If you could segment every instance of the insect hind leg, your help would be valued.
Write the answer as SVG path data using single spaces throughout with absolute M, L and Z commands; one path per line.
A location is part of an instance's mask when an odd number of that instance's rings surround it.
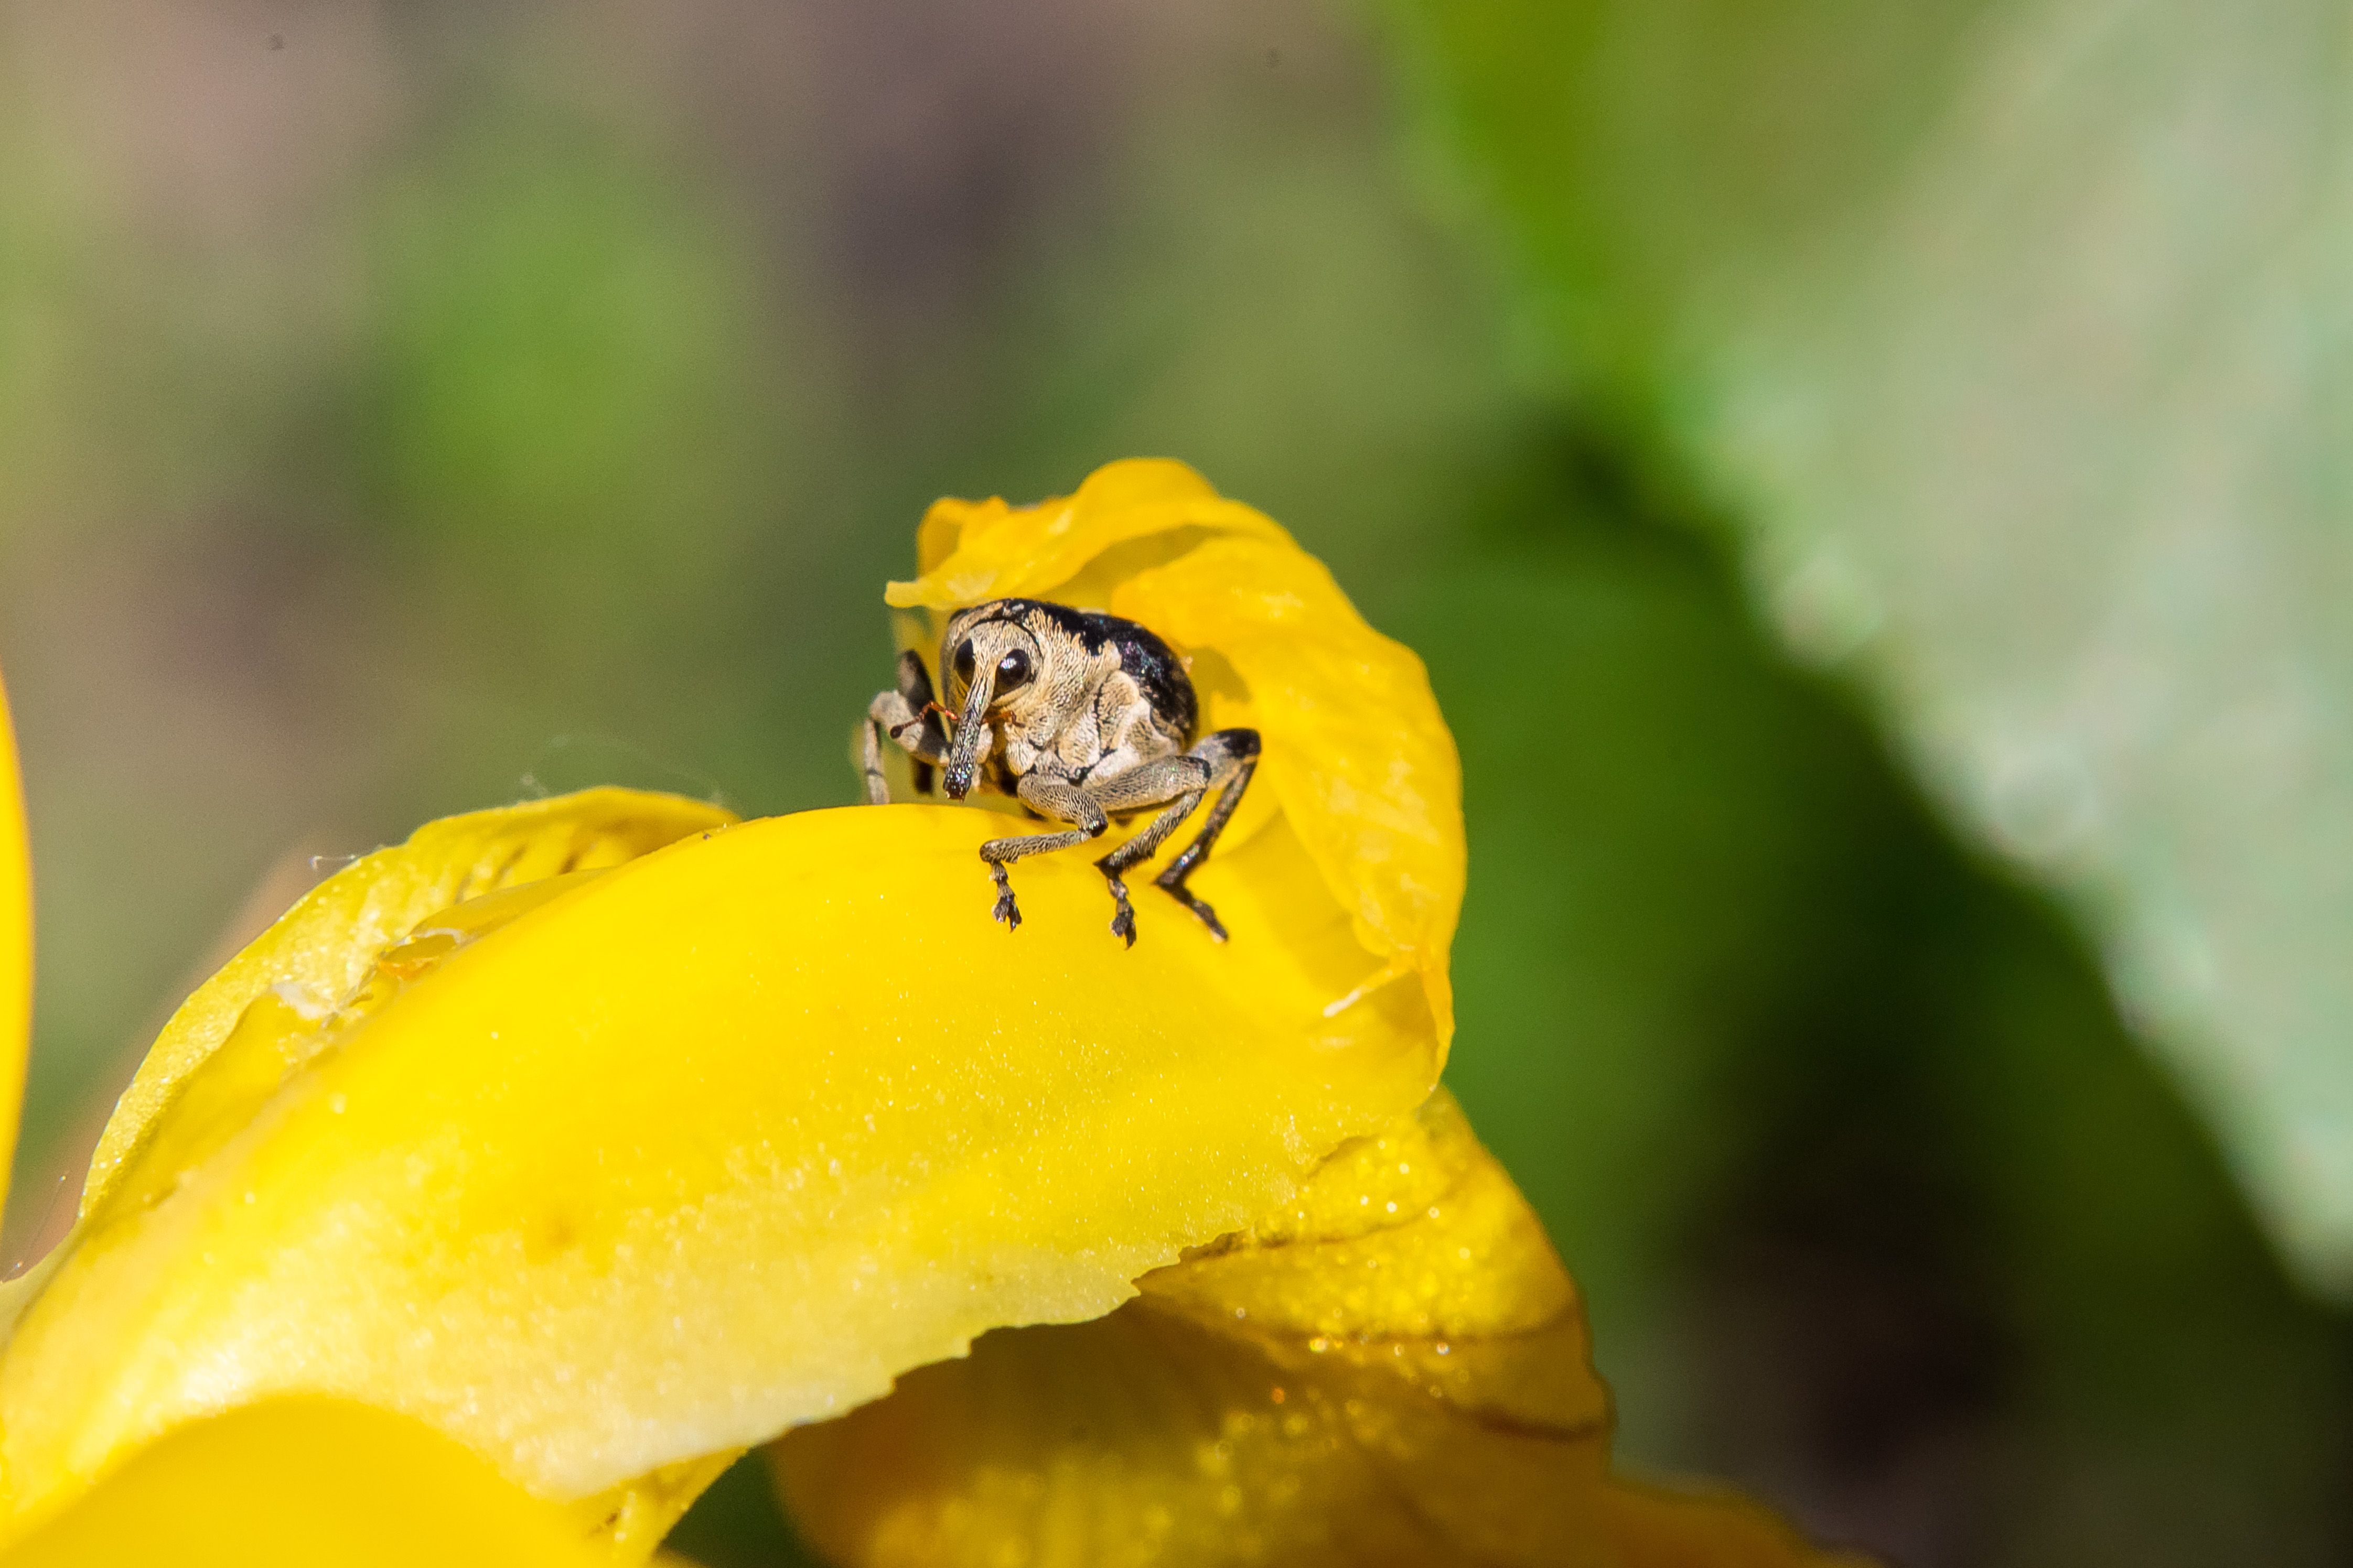
M 1189 754 L 1209 765 L 1212 784 L 1222 784 L 1222 788 L 1199 833 L 1155 879 L 1155 884 L 1187 908 L 1219 942 L 1228 940 L 1228 934 L 1213 908 L 1189 890 L 1187 879 L 1202 865 L 1241 799 L 1254 773 L 1261 750 L 1261 736 L 1254 729 L 1233 729 L 1215 732 L 1202 741 Z
M 1202 758 L 1188 754 L 1156 760 L 1094 786 L 1094 798 L 1109 811 L 1123 811 L 1165 805 L 1165 809 L 1132 837 L 1095 862 L 1113 899 L 1115 913 L 1110 929 L 1132 948 L 1135 939 L 1134 914 L 1122 873 L 1151 855 L 1198 806 L 1213 777 L 1213 772 Z

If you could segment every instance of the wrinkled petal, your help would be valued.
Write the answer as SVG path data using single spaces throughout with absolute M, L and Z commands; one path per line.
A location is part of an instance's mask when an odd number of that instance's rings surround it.
M 1534 1215 L 1442 1092 L 1415 1115 L 1341 1150 L 1298 1192 L 1240 1235 L 1144 1279 L 1141 1297 L 1099 1322 L 992 1333 L 965 1360 L 913 1373 L 891 1396 L 836 1421 L 791 1432 L 769 1450 L 783 1490 L 802 1529 L 829 1558 L 856 1567 L 1240 1563 L 1788 1564 L 1820 1561 L 1768 1517 L 1744 1506 L 1630 1487 L 1607 1476 L 1608 1400 L 1590 1367 L 1577 1297 Z
M 1019 868 L 1027 921 L 1017 936 L 994 924 L 979 846 L 998 819 L 970 810 L 915 805 L 809 813 L 703 833 L 619 866 L 514 885 L 418 921 L 322 1014 L 288 998 L 286 974 L 351 974 L 353 955 L 295 942 L 237 973 L 245 1009 L 149 1118 L 16 1328 L 0 1364 L 0 1458 L 16 1513 L 72 1494 L 123 1452 L 199 1415 L 280 1394 L 336 1394 L 423 1418 L 541 1496 L 572 1500 L 626 1543 L 645 1549 L 731 1449 L 852 1407 L 997 1326 L 1098 1318 L 1134 1294 L 1133 1280 L 1271 1209 L 1330 1150 L 1411 1110 L 1434 1080 L 1439 1047 L 1426 1008 L 1377 996 L 1328 1016 L 1364 956 L 1296 838 L 1277 823 L 1201 874 L 1234 935 L 1223 947 L 1186 918 L 1152 921 L 1132 952 L 1110 935 L 1103 879 L 1082 858 L 1046 857 Z M 498 838 L 493 813 L 459 836 L 461 847 Z
M 315 1017 L 345 1004 L 367 976 L 378 954 L 433 913 L 490 892 L 579 870 L 614 866 L 681 838 L 736 821 L 734 815 L 716 805 L 659 793 L 600 787 L 546 800 L 436 820 L 399 846 L 376 851 L 328 879 L 186 999 L 169 1020 L 121 1097 L 96 1147 L 79 1206 L 86 1216 L 108 1195 L 126 1160 L 188 1074 L 211 1056 L 256 999 L 267 991 L 294 1013 Z
M 128 1458 L 95 1487 L 0 1552 L 0 1568 L 90 1568 L 98 1564 L 171 1564 L 177 1568 L 593 1568 L 610 1560 L 585 1545 L 565 1510 L 530 1497 L 462 1447 L 410 1419 L 344 1403 L 301 1399 L 270 1403 L 192 1424 Z
M 921 632 L 902 640 L 933 658 L 949 610 L 993 596 L 1034 596 L 1119 614 L 1148 625 L 1186 658 L 1204 704 L 1204 730 L 1243 725 L 1260 730 L 1266 748 L 1258 784 L 1225 842 L 1245 842 L 1278 808 L 1372 962 L 1330 1005 L 1339 1009 L 1392 981 L 1413 975 L 1441 1040 L 1451 1037 L 1446 958 L 1465 881 L 1459 758 L 1417 656 L 1367 626 L 1324 567 L 1262 513 L 1221 497 L 1190 468 L 1166 460 L 1127 460 L 1099 468 L 1071 496 L 1017 509 L 1001 500 L 938 502 L 925 520 L 918 545 L 923 576 L 889 588 L 891 605 L 931 612 Z
M 31 890 L 22 792 L 12 721 L 5 688 L 0 686 L 0 1204 L 5 1204 L 8 1186 L 8 1154 L 13 1152 L 20 1110 L 29 1039 L 33 952 Z

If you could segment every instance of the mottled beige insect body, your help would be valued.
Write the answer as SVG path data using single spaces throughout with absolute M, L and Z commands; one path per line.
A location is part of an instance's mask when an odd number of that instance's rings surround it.
M 927 793 L 931 768 L 940 767 L 946 795 L 960 800 L 976 786 L 1012 795 L 1038 816 L 1075 825 L 1064 831 L 991 840 L 980 849 L 998 889 L 994 916 L 1017 930 L 1021 919 L 1004 867 L 1022 856 L 1063 848 L 1101 837 L 1113 818 L 1161 807 L 1145 828 L 1098 861 L 1115 902 L 1112 931 L 1133 945 L 1135 921 L 1121 873 L 1149 857 L 1215 788 L 1221 792 L 1199 834 L 1156 880 L 1222 941 L 1227 934 L 1212 910 L 1185 887 L 1229 817 L 1255 770 L 1260 737 L 1252 730 L 1223 730 L 1193 743 L 1199 707 L 1182 662 L 1160 637 L 1131 620 L 1037 600 L 1002 599 L 974 605 L 951 617 L 939 655 L 949 707 L 935 701 L 931 674 L 914 652 L 901 655 L 897 688 L 874 698 L 866 725 L 863 770 L 870 802 L 889 803 L 880 742 L 886 735 L 915 759 L 917 791 Z

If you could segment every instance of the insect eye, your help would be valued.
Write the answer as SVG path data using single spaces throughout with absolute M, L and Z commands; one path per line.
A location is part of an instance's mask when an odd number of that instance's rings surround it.
M 954 656 L 954 668 L 956 678 L 967 685 L 971 682 L 976 668 L 975 651 L 971 642 L 967 641 L 957 647 Z
M 994 690 L 1000 694 L 1011 691 L 1028 683 L 1032 674 L 1031 661 L 1026 651 L 1016 649 L 1004 656 L 997 667 Z

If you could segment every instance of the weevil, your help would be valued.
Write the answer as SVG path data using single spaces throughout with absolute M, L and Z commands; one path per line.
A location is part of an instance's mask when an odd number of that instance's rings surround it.
M 939 702 L 923 658 L 912 649 L 899 656 L 896 687 L 873 698 L 864 730 L 861 763 L 868 801 L 889 804 L 881 742 L 886 736 L 914 759 L 917 790 L 927 792 L 934 767 L 948 797 L 960 801 L 975 788 L 1012 795 L 1034 816 L 1072 825 L 1064 830 L 991 839 L 979 848 L 997 891 L 992 916 L 1014 931 L 1022 921 L 1006 867 L 1026 856 L 1067 848 L 1101 837 L 1114 822 L 1159 807 L 1144 828 L 1096 861 L 1115 905 L 1110 930 L 1132 948 L 1135 940 L 1134 912 L 1123 875 L 1152 856 L 1216 789 L 1218 797 L 1195 837 L 1155 879 L 1223 942 L 1228 935 L 1214 910 L 1187 888 L 1241 800 L 1258 763 L 1261 736 L 1252 729 L 1226 729 L 1196 739 L 1200 709 L 1186 667 L 1163 639 L 1134 621 L 1035 599 L 1006 598 L 975 605 L 950 618 L 938 655 L 948 703 Z

